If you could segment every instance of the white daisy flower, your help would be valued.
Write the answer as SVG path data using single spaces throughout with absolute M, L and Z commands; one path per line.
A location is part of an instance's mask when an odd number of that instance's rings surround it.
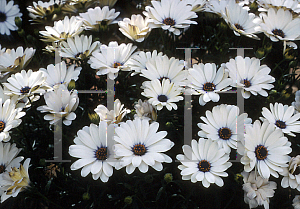
M 55 21 L 53 27 L 47 26 L 45 26 L 46 31 L 41 31 L 39 32 L 41 35 L 43 39 L 41 39 L 42 41 L 47 42 L 54 42 L 65 41 L 67 38 L 72 37 L 79 34 L 83 31 L 83 27 L 82 26 L 83 22 L 75 17 L 73 15 L 69 20 L 69 16 L 65 16 L 64 20 Z
M 197 133 L 201 137 L 209 138 L 218 142 L 219 148 L 223 148 L 226 153 L 230 153 L 231 149 L 229 148 L 237 149 L 238 134 L 237 131 L 245 128 L 243 127 L 251 124 L 252 120 L 251 118 L 247 118 L 247 113 L 239 114 L 239 107 L 232 105 L 221 104 L 217 106 L 213 107 L 212 111 L 206 111 L 206 117 L 200 117 L 204 123 L 198 123 L 198 127 L 202 130 Z
M 126 114 L 130 113 L 130 110 L 125 108 L 123 103 L 122 105 L 119 99 L 116 99 L 114 102 L 114 110 L 110 110 L 110 111 L 103 105 L 98 105 L 94 111 L 99 115 L 100 119 L 100 121 L 105 121 L 109 124 L 113 123 L 117 124 L 120 123 Z
M 281 180 L 281 185 L 284 189 L 285 188 L 289 187 L 293 189 L 298 189 L 296 190 L 300 191 L 300 155 L 295 156 L 297 157 L 292 157 L 290 161 L 289 162 L 289 167 L 287 168 L 283 168 L 283 172 L 279 174 L 283 175 L 282 182 Z
M 267 13 L 261 13 L 260 16 L 262 18 L 262 22 L 260 25 L 261 29 L 265 34 L 268 37 L 273 41 L 276 42 L 280 40 L 282 41 L 286 41 L 299 40 L 300 38 L 300 28 L 296 26 L 300 25 L 300 18 L 293 18 L 293 14 L 288 10 L 284 10 L 283 8 L 280 9 L 270 8 Z
M 100 31 L 98 30 L 102 27 L 107 27 L 107 25 L 113 24 L 117 23 L 117 21 L 113 21 L 119 16 L 120 12 L 115 12 L 115 9 L 111 9 L 111 11 L 108 6 L 104 6 L 103 8 L 97 7 L 93 8 L 89 8 L 86 13 L 80 13 L 79 19 L 83 22 L 83 26 L 84 26 L 86 30 L 93 30 Z
M 251 13 L 250 13 L 241 6 L 233 1 L 229 1 L 228 5 L 227 5 L 224 13 L 222 13 L 222 17 L 227 23 L 233 31 L 236 36 L 240 36 L 240 34 L 247 36 L 247 37 L 255 39 L 260 40 L 255 34 L 261 32 L 258 27 L 261 21 L 261 19 L 260 18 L 255 16 L 255 14 Z
M 177 102 L 184 99 L 183 98 L 182 96 L 178 96 L 182 93 L 182 88 L 178 86 L 177 86 L 168 79 L 163 79 L 161 84 L 159 80 L 155 79 L 155 80 L 144 82 L 144 90 L 141 94 L 146 97 L 149 98 L 148 102 L 157 107 L 157 110 L 161 110 L 164 106 L 170 111 L 173 109 L 177 110 L 177 105 L 173 102 Z
M 231 1 L 225 0 L 209 0 L 206 5 L 205 11 L 207 12 L 211 12 L 219 15 L 222 16 L 222 12 L 223 14 L 226 10 L 226 8 L 228 4 Z
M 37 110 L 43 112 L 41 113 L 48 112 L 51 114 L 46 114 L 44 117 L 45 120 L 49 120 L 51 125 L 56 123 L 61 119 L 63 119 L 63 123 L 67 126 L 71 125 L 72 121 L 76 119 L 76 114 L 73 112 L 77 109 L 79 102 L 79 100 L 77 91 L 73 91 L 69 92 L 66 87 L 62 85 L 59 89 L 54 89 L 54 91 L 48 92 L 44 95 L 44 97 L 46 104 L 37 108 Z
M 28 170 L 30 161 L 32 159 L 28 158 L 24 161 L 23 165 L 19 163 L 19 166 L 15 167 L 9 169 L 9 172 L 6 172 L 1 175 L 0 176 L 0 185 L 1 189 L 5 192 L 1 195 L 1 203 L 2 203 L 7 199 L 11 197 L 16 197 L 19 193 L 19 192 L 23 191 L 28 187 L 29 187 L 30 182 Z
M 294 208 L 295 209 L 300 209 L 300 195 L 296 195 L 294 199 L 293 200 L 293 204 L 292 204 Z
M 183 0 L 181 1 L 185 1 L 188 6 L 192 6 L 192 11 L 195 12 L 199 12 L 204 10 L 205 8 L 206 2 L 208 1 L 204 0 Z
M 0 99 L 0 142 L 2 141 L 6 142 L 10 140 L 11 136 L 10 138 L 9 132 L 11 129 L 16 127 L 19 126 L 22 121 L 20 118 L 24 116 L 25 114 L 23 111 L 22 113 L 20 108 L 16 108 L 16 104 L 14 100 L 8 99 L 7 99 L 4 101 L 1 97 Z
M 179 61 L 179 59 L 175 59 L 174 57 L 169 58 L 165 55 L 163 56 L 157 56 L 150 61 L 146 62 L 146 69 L 141 69 L 141 74 L 139 75 L 145 77 L 150 80 L 154 80 L 158 79 L 158 80 L 162 81 L 162 79 L 168 79 L 173 83 L 180 86 L 182 85 L 186 85 L 186 79 L 188 74 L 188 70 L 184 70 L 184 64 Z
M 109 178 L 113 173 L 113 167 L 116 161 L 114 157 L 114 153 L 112 148 L 114 141 L 113 142 L 114 129 L 114 125 L 112 124 L 108 126 L 105 121 L 101 121 L 98 126 L 94 124 L 90 124 L 90 127 L 86 126 L 82 129 L 77 132 L 77 136 L 74 140 L 75 145 L 71 145 L 69 148 L 69 154 L 73 157 L 80 158 L 71 165 L 71 170 L 77 170 L 82 168 L 81 173 L 81 177 L 86 177 L 90 172 L 94 180 L 98 180 L 99 176 L 102 182 L 107 182 Z
M 127 45 L 123 43 L 119 46 L 118 43 L 113 41 L 108 44 L 108 46 L 104 45 L 101 46 L 100 49 L 101 52 L 93 52 L 88 62 L 91 66 L 91 68 L 96 69 L 98 69 L 97 75 L 103 75 L 108 74 L 109 78 L 113 80 L 117 77 L 119 70 L 130 70 L 130 69 L 127 65 L 127 61 L 129 60 L 132 55 L 132 54 L 137 47 L 132 45 L 131 43 L 127 44 Z
M 223 149 L 218 147 L 218 143 L 213 141 L 209 139 L 200 138 L 198 142 L 196 140 L 192 140 L 191 147 L 188 145 L 183 145 L 182 149 L 185 155 L 179 154 L 175 157 L 183 164 L 177 167 L 181 170 L 182 180 L 191 180 L 191 182 L 196 183 L 197 181 L 201 181 L 203 186 L 207 188 L 214 183 L 220 187 L 224 185 L 223 179 L 219 176 L 226 177 L 229 175 L 225 172 L 233 163 L 228 162 L 229 158 L 229 154 L 224 151 Z
M 231 89 L 230 85 L 232 84 L 232 79 L 228 77 L 228 71 L 227 73 L 222 65 L 217 71 L 216 65 L 213 63 L 206 63 L 205 66 L 202 62 L 198 64 L 194 64 L 193 67 L 188 70 L 189 73 L 187 78 L 188 80 L 186 84 L 194 90 L 194 94 L 202 94 L 199 98 L 199 104 L 203 106 L 209 101 L 218 102 L 220 98 L 218 92 L 225 91 Z
M 16 146 L 16 144 L 12 144 L 8 142 L 6 143 L 4 143 L 0 141 L 0 174 L 1 176 L 4 172 L 9 170 L 14 167 L 17 167 L 19 164 L 23 159 L 23 157 L 17 157 L 17 156 L 22 149 L 18 149 Z
M 270 8 L 274 7 L 288 9 L 286 10 L 291 10 L 296 13 L 298 13 L 300 12 L 300 8 L 299 1 L 295 0 L 260 0 L 256 2 L 263 8 L 259 8 L 259 11 L 265 11 Z
M 294 137 L 297 136 L 291 132 L 298 133 L 300 133 L 300 120 L 299 122 L 300 117 L 300 113 L 298 113 L 294 114 L 295 110 L 293 106 L 284 105 L 276 102 L 274 105 L 270 102 L 270 110 L 269 110 L 265 107 L 263 107 L 262 111 L 262 115 L 265 117 L 260 119 L 264 120 L 265 119 L 270 122 L 269 123 L 273 125 L 278 129 L 282 130 L 283 132 L 284 133 Z
M 101 43 L 98 41 L 96 41 L 92 43 L 92 35 L 88 36 L 81 35 L 81 36 L 75 35 L 77 36 L 75 36 L 71 38 L 67 38 L 67 42 L 65 41 L 61 42 L 61 46 L 60 56 L 66 58 L 76 59 L 76 60 L 80 59 L 84 59 L 88 57 L 94 52 L 99 52 Z
M 244 182 L 243 186 L 244 194 L 244 199 L 245 203 L 249 204 L 250 209 L 251 208 L 255 208 L 258 206 L 264 206 L 265 209 L 269 209 L 269 199 L 274 196 L 275 191 L 274 191 L 277 187 L 277 186 L 276 182 L 271 181 L 267 181 L 269 180 L 256 175 L 255 171 L 250 172 L 252 173 L 242 172 Z
M 14 5 L 14 1 L 12 0 L 8 1 L 8 3 L 7 4 L 6 0 L 0 0 L 0 33 L 3 35 L 9 35 L 12 33 L 9 31 L 16 31 L 18 28 L 15 23 L 15 17 L 21 17 L 22 15 L 22 13 L 20 13 L 20 10 L 18 5 Z
M 136 52 L 138 53 L 134 55 L 128 60 L 127 64 L 131 69 L 135 71 L 130 75 L 132 76 L 137 74 L 140 73 L 142 69 L 147 69 L 146 67 L 146 63 L 149 62 L 150 62 L 153 64 L 156 57 L 162 57 L 163 55 L 163 53 L 161 52 L 157 53 L 157 52 L 155 49 L 152 53 L 150 52 L 146 52 L 142 51 Z
M 68 85 L 71 80 L 77 81 L 80 73 L 82 69 L 81 67 L 74 67 L 77 65 L 73 64 L 71 65 L 67 68 L 65 61 L 61 62 L 54 65 L 52 64 L 48 64 L 47 69 L 43 68 L 40 68 L 39 71 L 43 72 L 43 73 L 46 78 L 45 84 L 53 88 L 57 88 L 61 85 L 69 86 Z
M 148 27 L 148 19 L 150 18 L 146 17 L 144 20 L 143 16 L 139 15 L 133 15 L 132 14 L 131 19 L 127 18 L 124 18 L 123 21 L 119 21 L 118 24 L 120 28 L 119 29 L 123 34 L 124 35 L 130 39 L 137 42 L 141 42 L 145 40 L 144 39 L 148 37 L 151 31 L 151 28 Z
M 134 116 L 135 118 L 139 117 L 141 119 L 145 119 L 155 121 L 157 118 L 157 112 L 154 106 L 147 101 L 146 99 L 143 103 L 141 99 L 139 99 L 137 104 L 134 107 L 136 111 L 136 114 Z
M 1 71 L 6 72 L 16 72 L 21 70 L 25 68 L 29 63 L 33 57 L 34 54 L 36 50 L 32 48 L 26 48 L 24 52 L 23 46 L 22 48 L 21 46 L 16 49 L 6 49 L 6 51 L 4 53 L 0 54 L 0 73 Z
M 52 20 L 56 19 L 57 15 L 53 14 L 55 13 L 55 9 L 61 6 L 61 1 L 59 0 L 51 0 L 48 2 L 39 1 L 36 3 L 37 2 L 33 2 L 33 6 L 28 6 L 27 9 L 29 13 L 29 17 L 30 17 L 34 20 L 30 20 L 38 23 L 42 23 L 48 20 Z M 49 18 L 50 16 L 51 18 L 51 19 Z
M 135 168 L 139 168 L 142 173 L 146 173 L 148 170 L 148 166 L 150 166 L 159 172 L 163 169 L 162 162 L 171 163 L 172 159 L 167 155 L 163 153 L 171 149 L 175 145 L 172 141 L 166 138 L 167 132 L 165 131 L 161 131 L 157 132 L 159 127 L 159 123 L 155 122 L 149 124 L 149 120 L 137 118 L 133 120 L 127 120 L 126 123 L 121 123 L 121 125 L 115 129 L 115 133 L 114 140 L 118 143 L 114 145 L 116 158 L 120 159 L 119 160 L 119 164 L 116 165 L 116 170 L 126 166 L 126 171 L 129 175 L 134 172 Z
M 7 89 L 8 90 L 4 90 L 4 93 L 11 96 L 15 95 L 19 95 L 19 100 L 24 98 L 25 97 L 29 97 L 35 94 L 44 94 L 46 89 L 47 90 L 51 87 L 47 86 L 45 82 L 46 78 L 43 73 L 43 72 L 39 71 L 35 72 L 29 69 L 27 73 L 24 69 L 19 73 L 17 73 L 10 76 L 7 80 L 8 83 L 3 83 L 3 84 Z
M 300 113 L 300 90 L 298 90 L 295 94 L 295 100 L 296 101 L 292 102 L 292 107 L 293 105 L 295 109 L 295 113 Z
M 171 32 L 175 35 L 180 35 L 180 29 L 187 28 L 192 24 L 197 24 L 197 22 L 189 19 L 198 17 L 196 13 L 192 11 L 192 6 L 187 5 L 185 1 L 177 0 L 162 0 L 160 1 L 151 1 L 153 7 L 147 5 L 145 8 L 146 11 L 143 12 L 144 15 L 149 18 L 148 22 L 150 28 L 157 28 L 161 27 L 163 30 L 167 30 Z
M 244 164 L 244 170 L 247 172 L 251 172 L 254 168 L 257 169 L 258 173 L 261 177 L 266 179 L 270 177 L 270 174 L 278 179 L 278 172 L 282 172 L 284 167 L 288 167 L 287 163 L 290 158 L 288 155 L 292 151 L 291 144 L 285 136 L 284 136 L 282 131 L 275 128 L 273 124 L 270 124 L 265 120 L 262 125 L 257 119 L 252 126 L 246 126 L 246 131 L 244 145 L 245 143 L 244 155 L 241 159 L 241 163 Z
M 232 85 L 239 88 L 242 88 L 241 91 L 244 98 L 247 99 L 249 98 L 251 94 L 255 95 L 259 94 L 267 98 L 268 94 L 265 90 L 269 90 L 274 87 L 271 83 L 275 82 L 275 78 L 270 75 L 271 70 L 268 66 L 264 65 L 260 65 L 260 60 L 256 58 L 253 58 L 237 56 L 235 59 L 230 59 L 230 61 L 226 63 L 226 67 L 229 72 L 229 75 L 231 79 L 237 83 L 233 82 Z

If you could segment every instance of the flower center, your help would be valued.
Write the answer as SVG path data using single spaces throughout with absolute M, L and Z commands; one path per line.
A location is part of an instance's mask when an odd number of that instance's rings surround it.
M 28 86 L 23 87 L 20 91 L 23 95 L 24 94 L 29 93 L 29 92 L 31 88 Z
M 228 128 L 223 128 L 218 130 L 218 134 L 221 139 L 226 140 L 230 139 L 230 138 L 232 134 L 231 130 Z
M 158 98 L 159 101 L 162 102 L 167 102 L 168 99 L 167 96 L 163 95 L 159 95 Z
M 164 24 L 172 26 L 175 25 L 175 20 L 169 17 L 167 19 L 166 17 L 163 21 Z
M 285 129 L 286 127 L 286 126 L 285 122 L 278 120 L 277 120 L 275 124 L 276 126 L 282 129 Z
M 272 32 L 273 34 L 281 37 L 284 38 L 285 36 L 284 32 L 280 29 L 276 29 L 272 30 Z
M 215 85 L 212 83 L 208 82 L 203 85 L 203 90 L 206 91 L 214 91 L 215 89 Z
M 259 160 L 263 160 L 267 158 L 268 154 L 268 150 L 262 145 L 258 145 L 255 149 L 256 158 Z
M 132 147 L 132 151 L 135 155 L 140 156 L 144 155 L 147 151 L 147 150 L 144 144 L 138 143 L 140 144 L 137 144 Z
M 244 30 L 242 26 L 240 24 L 236 23 L 235 26 L 238 30 Z
M 2 12 L 0 12 L 0 22 L 5 22 L 7 18 L 6 14 Z
M 0 133 L 4 130 L 5 126 L 5 123 L 2 121 L 0 121 Z
M 108 153 L 107 151 L 107 147 L 102 147 L 98 148 L 95 152 L 95 155 L 98 160 L 106 160 L 107 158 Z
M 198 167 L 199 171 L 205 172 L 209 172 L 211 167 L 210 163 L 208 161 L 204 160 L 203 160 L 198 163 Z
M 122 64 L 118 62 L 114 62 L 113 67 L 116 68 L 120 66 L 122 66 Z
M 0 167 L 0 174 L 4 172 L 6 167 L 4 166 L 6 165 L 1 164 Z
M 245 79 L 244 78 L 243 82 L 246 88 L 249 88 L 251 86 L 251 82 L 249 80 Z

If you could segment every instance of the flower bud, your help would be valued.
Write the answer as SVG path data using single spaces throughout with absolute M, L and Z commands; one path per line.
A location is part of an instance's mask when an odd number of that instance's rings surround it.
M 259 58 L 259 59 L 263 57 L 264 56 L 264 52 L 265 53 L 263 48 L 259 48 L 255 53 L 257 58 Z
M 172 182 L 173 178 L 172 174 L 170 173 L 166 173 L 164 176 L 164 180 L 168 183 Z
M 271 52 L 272 48 L 272 43 L 266 43 L 268 44 L 264 45 L 264 49 L 265 53 L 267 53 Z
M 68 87 L 68 89 L 69 91 L 75 89 L 76 85 L 75 86 L 75 81 L 73 79 L 69 82 Z
M 100 120 L 100 118 L 98 114 L 96 113 L 88 113 L 88 116 L 92 123 L 97 124 L 99 124 Z
M 130 205 L 132 202 L 132 197 L 130 196 L 128 196 L 124 198 L 124 202 L 128 205 Z
M 90 198 L 90 194 L 87 192 L 86 192 L 82 195 L 82 199 L 85 200 L 89 200 Z
M 18 28 L 21 28 L 22 26 L 22 21 L 20 17 L 15 17 L 15 23 Z
M 25 31 L 23 29 L 19 29 L 21 30 L 18 30 L 18 34 L 20 37 L 24 37 L 25 35 Z

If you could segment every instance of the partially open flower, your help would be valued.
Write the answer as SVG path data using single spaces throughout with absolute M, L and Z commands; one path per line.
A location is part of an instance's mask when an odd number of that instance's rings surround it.
M 291 187 L 293 189 L 298 189 L 296 190 L 300 191 L 300 155 L 295 156 L 297 157 L 292 157 L 290 161 L 289 162 L 289 167 L 287 168 L 283 168 L 283 172 L 280 174 L 284 176 L 282 180 L 281 184 L 283 188 Z
M 27 9 L 29 13 L 29 15 L 32 19 L 33 22 L 38 23 L 43 23 L 49 20 L 55 20 L 57 16 L 55 13 L 56 10 L 55 9 L 59 7 L 60 7 L 60 0 L 50 0 L 49 2 L 45 2 L 39 1 L 36 3 L 37 2 L 33 2 L 33 6 L 28 6 Z
M 120 28 L 119 29 L 125 36 L 134 41 L 138 42 L 142 42 L 146 38 L 149 36 L 151 30 L 152 29 L 148 27 L 148 22 L 147 22 L 149 18 L 147 17 L 144 19 L 141 15 L 137 14 L 139 15 L 133 15 L 132 14 L 131 19 L 127 18 L 124 18 L 123 21 L 119 21 L 118 24 Z
M 30 161 L 30 158 L 28 158 L 24 161 L 23 166 L 21 163 L 18 168 L 16 167 L 11 168 L 9 172 L 5 172 L 1 177 L 0 175 L 0 185 L 1 189 L 5 192 L 1 195 L 1 203 L 2 203 L 7 199 L 11 197 L 16 197 L 19 193 L 20 192 L 24 190 L 28 187 L 30 182 L 28 170 Z

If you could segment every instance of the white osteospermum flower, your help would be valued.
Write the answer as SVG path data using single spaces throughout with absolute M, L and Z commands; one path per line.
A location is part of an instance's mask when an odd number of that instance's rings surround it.
M 209 101 L 218 102 L 220 98 L 218 92 L 225 91 L 231 89 L 230 85 L 232 84 L 232 79 L 228 77 L 228 71 L 227 73 L 222 65 L 217 71 L 216 65 L 213 63 L 206 63 L 205 66 L 202 62 L 198 64 L 194 64 L 193 67 L 188 70 L 189 74 L 187 78 L 188 86 L 195 90 L 195 94 L 202 94 L 199 98 L 199 104 L 203 106 Z
M 203 11 L 205 9 L 205 5 L 207 1 L 205 0 L 183 0 L 181 1 L 185 1 L 187 5 L 193 6 L 192 7 L 192 11 L 197 12 Z
M 81 67 L 77 67 L 75 68 L 76 65 L 74 64 L 71 65 L 67 68 L 65 61 L 62 61 L 62 62 L 55 64 L 57 65 L 49 64 L 47 67 L 47 69 L 43 68 L 40 68 L 39 71 L 43 72 L 43 73 L 46 78 L 46 82 L 45 80 L 46 85 L 47 85 L 53 88 L 57 88 L 61 85 L 69 86 L 68 85 L 71 80 L 77 81 L 79 74 L 82 69 Z
M 162 162 L 171 163 L 172 159 L 167 155 L 163 153 L 171 149 L 175 145 L 172 141 L 166 138 L 167 132 L 165 131 L 161 131 L 157 132 L 159 127 L 159 123 L 155 122 L 149 124 L 149 120 L 137 118 L 133 120 L 127 120 L 126 123 L 121 123 L 121 125 L 115 129 L 115 134 L 114 139 L 117 143 L 115 146 L 115 154 L 119 161 L 119 165 L 115 168 L 119 169 L 126 166 L 126 171 L 129 175 L 134 172 L 135 168 L 139 168 L 142 173 L 146 173 L 148 170 L 148 166 L 152 166 L 155 170 L 160 171 L 163 169 Z
M 298 90 L 295 94 L 295 100 L 296 101 L 292 102 L 292 107 L 293 105 L 295 109 L 295 113 L 300 113 L 300 90 Z
M 276 42 L 280 40 L 282 41 L 286 41 L 299 40 L 300 36 L 300 28 L 296 26 L 300 25 L 300 18 L 293 18 L 293 14 L 288 10 L 284 10 L 282 7 L 281 9 L 269 8 L 267 14 L 263 13 L 260 14 L 261 18 L 262 18 L 262 22 L 260 25 L 261 29 L 265 34 L 268 37 L 273 41 Z
M 67 38 L 67 41 L 63 41 L 61 44 L 62 48 L 61 46 L 60 56 L 66 58 L 76 59 L 76 60 L 80 59 L 84 59 L 88 57 L 94 52 L 99 52 L 101 43 L 98 41 L 96 41 L 92 43 L 92 35 L 88 36 L 81 35 L 81 36 L 75 35 L 77 36 L 75 36 L 71 38 Z
M 80 13 L 79 19 L 82 21 L 86 30 L 95 30 L 99 31 L 100 28 L 111 24 L 117 23 L 118 22 L 114 21 L 118 16 L 121 13 L 119 12 L 115 12 L 115 9 L 111 9 L 111 11 L 108 6 L 104 6 L 103 8 L 97 7 L 93 8 L 89 8 L 86 13 Z
M 239 115 L 239 107 L 232 105 L 221 104 L 217 106 L 213 107 L 212 111 L 206 111 L 206 117 L 199 117 L 206 123 L 198 123 L 198 127 L 202 130 L 197 133 L 201 137 L 209 138 L 218 142 L 219 148 L 223 148 L 226 153 L 230 153 L 231 149 L 229 148 L 237 149 L 237 142 L 241 136 L 238 136 L 238 130 L 243 130 L 245 125 L 251 125 L 252 119 L 247 117 L 247 113 L 242 113 L 244 114 Z M 241 133 L 244 134 L 244 131 Z
M 270 177 L 270 174 L 278 179 L 278 172 L 282 172 L 284 167 L 288 167 L 287 163 L 290 159 L 288 155 L 292 150 L 290 146 L 291 144 L 285 136 L 284 138 L 283 132 L 275 128 L 274 125 L 270 124 L 265 120 L 262 125 L 257 119 L 252 126 L 246 126 L 246 130 L 244 146 L 244 155 L 241 160 L 241 163 L 244 164 L 244 169 L 246 172 L 250 172 L 254 169 L 258 169 L 258 173 L 261 177 L 266 179 Z
M 17 73 L 10 76 L 7 80 L 8 83 L 3 83 L 3 84 L 7 89 L 8 90 L 4 90 L 4 93 L 11 96 L 13 95 L 17 95 L 19 96 L 19 100 L 24 98 L 25 97 L 29 97 L 35 94 L 42 94 L 46 92 L 44 91 L 50 88 L 45 82 L 46 78 L 42 71 L 32 72 L 34 71 L 30 70 L 29 69 L 27 73 L 24 69 L 19 73 Z
M 8 3 L 7 4 L 6 0 L 0 0 L 0 33 L 3 35 L 9 35 L 12 33 L 9 31 L 16 31 L 18 28 L 15 23 L 15 17 L 21 17 L 22 15 L 22 13 L 20 13 L 20 10 L 18 5 L 14 5 L 14 1 L 12 0 L 8 1 Z
M 149 98 L 148 102 L 157 107 L 157 110 L 161 110 L 164 106 L 170 111 L 173 109 L 177 110 L 177 105 L 173 102 L 177 102 L 184 99 L 183 98 L 182 96 L 178 96 L 182 93 L 182 88 L 169 81 L 170 80 L 164 78 L 160 84 L 160 81 L 156 79 L 151 81 L 145 82 L 144 83 L 144 90 L 141 94 L 146 97 Z
M 4 172 L 9 170 L 14 167 L 17 167 L 19 164 L 23 159 L 23 157 L 17 157 L 17 156 L 22 149 L 18 149 L 16 146 L 16 144 L 12 144 L 8 142 L 6 143 L 4 143 L 0 141 L 0 174 L 1 176 Z
M 47 42 L 54 42 L 65 41 L 67 38 L 72 37 L 79 34 L 83 31 L 83 27 L 82 26 L 83 22 L 75 17 L 73 15 L 69 20 L 69 16 L 65 16 L 64 20 L 55 21 L 53 27 L 47 26 L 45 26 L 46 31 L 39 31 L 42 36 L 42 41 Z
M 109 78 L 112 80 L 116 78 L 118 74 L 119 70 L 130 70 L 130 69 L 127 65 L 127 61 L 129 60 L 132 55 L 132 54 L 137 47 L 132 45 L 131 43 L 127 44 L 127 45 L 123 43 L 119 46 L 118 43 L 113 41 L 108 44 L 108 46 L 104 45 L 101 46 L 100 49 L 101 52 L 94 52 L 90 58 L 88 62 L 91 66 L 91 68 L 96 69 L 98 69 L 97 75 L 103 75 L 108 74 Z
M 192 140 L 191 147 L 188 145 L 183 145 L 182 150 L 183 148 L 184 155 L 180 154 L 175 157 L 183 164 L 177 167 L 181 170 L 182 180 L 191 180 L 191 182 L 196 183 L 197 181 L 201 181 L 203 186 L 207 188 L 214 183 L 220 187 L 224 185 L 223 179 L 219 176 L 226 177 L 229 175 L 225 172 L 233 163 L 228 162 L 229 158 L 229 154 L 224 151 L 223 149 L 219 149 L 218 143 L 213 141 L 209 139 L 200 138 L 198 142 L 196 140 Z
M 136 114 L 134 116 L 135 118 L 138 117 L 142 119 L 146 119 L 152 121 L 150 120 L 155 121 L 157 119 L 157 115 L 156 110 L 153 106 L 154 105 L 150 104 L 146 99 L 143 103 L 141 99 L 139 99 L 137 104 L 134 107 L 136 111 Z
M 124 116 L 130 112 L 130 110 L 122 107 L 124 107 L 124 104 L 121 104 L 120 100 L 118 99 L 117 98 L 114 102 L 114 110 L 110 110 L 110 111 L 103 105 L 98 105 L 94 111 L 99 115 L 100 119 L 100 121 L 105 121 L 109 124 L 113 123 L 117 124 L 121 122 Z
M 161 27 L 163 30 L 167 30 L 177 35 L 181 33 L 179 29 L 188 28 L 192 24 L 197 24 L 197 22 L 189 19 L 197 18 L 196 13 L 192 11 L 192 7 L 189 5 L 187 5 L 185 1 L 177 0 L 162 0 L 160 1 L 151 1 L 153 7 L 147 5 L 145 8 L 146 11 L 143 12 L 144 15 L 149 18 L 148 22 L 150 28 L 157 28 Z
M 294 208 L 295 209 L 300 209 L 300 195 L 296 195 L 294 199 L 293 200 L 293 204 L 292 204 Z
M 283 175 L 282 181 L 281 182 L 281 186 L 284 188 L 290 187 L 293 189 L 298 189 L 296 190 L 300 191 L 300 155 L 295 156 L 297 157 L 292 157 L 290 161 L 289 162 L 289 167 L 287 168 L 283 168 L 283 172 L 279 174 Z
M 59 0 L 51 0 L 48 2 L 39 1 L 36 3 L 37 2 L 33 2 L 33 6 L 28 6 L 27 9 L 29 13 L 29 18 L 30 16 L 33 20 L 30 21 L 34 21 L 38 23 L 42 23 L 48 19 L 50 15 L 53 15 L 51 19 L 55 19 L 57 16 L 52 14 L 55 12 L 55 8 L 61 6 L 60 3 L 62 2 Z
M 146 63 L 149 62 L 153 63 L 156 57 L 162 57 L 163 55 L 163 53 L 161 52 L 157 53 L 157 52 L 155 49 L 152 53 L 150 52 L 139 51 L 138 53 L 134 55 L 128 60 L 127 64 L 131 69 L 135 71 L 131 74 L 132 76 L 137 74 L 141 72 L 142 69 L 147 69 L 146 67 Z
M 30 161 L 32 159 L 28 158 L 24 161 L 24 163 L 12 168 L 10 168 L 8 172 L 3 173 L 3 175 L 0 175 L 0 187 L 4 192 L 1 196 L 1 203 L 2 203 L 7 199 L 11 197 L 16 197 L 19 193 L 20 192 L 24 190 L 28 187 L 30 182 L 28 170 Z
M 48 112 L 51 114 L 46 114 L 44 117 L 45 120 L 50 120 L 50 124 L 54 124 L 56 123 L 61 119 L 63 119 L 63 123 L 68 126 L 71 125 L 72 121 L 76 119 L 76 114 L 73 112 L 77 109 L 79 102 L 79 100 L 77 91 L 73 91 L 69 92 L 66 87 L 62 86 L 61 85 L 59 89 L 54 89 L 54 91 L 48 92 L 44 95 L 44 100 L 45 98 L 46 105 L 38 107 L 37 110 L 42 112 Z
M 276 182 L 271 181 L 267 181 L 269 180 L 256 175 L 255 171 L 250 172 L 252 173 L 242 172 L 244 179 L 243 189 L 245 194 L 244 195 L 244 201 L 248 204 L 250 208 L 254 208 L 258 206 L 264 206 L 265 209 L 269 209 L 269 199 L 274 196 L 275 191 L 274 191 L 277 187 L 277 186 Z
M 263 8 L 258 9 L 260 10 L 258 11 L 265 11 L 267 9 L 274 7 L 281 8 L 290 9 L 297 13 L 299 13 L 300 11 L 299 1 L 295 0 L 260 0 L 256 2 Z
M 71 170 L 77 170 L 82 168 L 81 173 L 82 177 L 86 177 L 90 172 L 94 180 L 96 180 L 100 177 L 101 181 L 107 182 L 109 178 L 113 173 L 113 167 L 116 161 L 114 157 L 113 146 L 114 125 L 112 124 L 108 126 L 105 121 L 101 121 L 98 126 L 94 124 L 90 124 L 90 127 L 86 126 L 82 129 L 77 132 L 77 136 L 74 140 L 75 145 L 71 145 L 69 148 L 69 154 L 72 156 L 80 159 L 74 162 L 71 166 Z
M 226 63 L 226 67 L 229 71 L 229 75 L 233 81 L 237 81 L 232 83 L 233 86 L 242 88 L 242 94 L 245 99 L 249 98 L 251 94 L 255 95 L 259 94 L 267 98 L 268 94 L 265 90 L 269 90 L 274 87 L 271 83 L 275 82 L 275 78 L 270 75 L 271 70 L 268 66 L 264 65 L 260 65 L 260 60 L 256 58 L 253 58 L 237 56 L 235 59 L 230 59 L 230 61 Z
M 241 6 L 238 4 L 233 0 L 231 0 L 226 7 L 225 12 L 221 14 L 223 18 L 231 28 L 232 28 L 235 35 L 240 36 L 240 34 L 244 35 L 251 38 L 259 40 L 259 39 L 255 34 L 260 32 L 258 27 L 261 21 L 261 19 L 260 18 L 255 16 L 255 14 L 251 13 L 250 13 Z
M 127 18 L 124 18 L 123 21 L 119 21 L 118 24 L 120 28 L 119 29 L 123 34 L 124 35 L 130 39 L 137 42 L 141 42 L 145 40 L 144 39 L 148 37 L 151 31 L 151 28 L 148 27 L 148 20 L 147 16 L 144 20 L 143 16 L 139 15 L 133 15 L 132 14 L 131 19 Z
M 275 103 L 274 106 L 271 102 L 270 105 L 270 110 L 265 107 L 263 107 L 262 112 L 262 114 L 266 120 L 273 125 L 278 129 L 282 130 L 283 132 L 284 133 L 294 137 L 297 136 L 291 132 L 299 133 L 300 131 L 300 120 L 299 122 L 300 117 L 300 113 L 298 113 L 294 114 L 295 110 L 293 106 L 284 105 L 280 103 Z
M 223 14 L 226 10 L 226 8 L 228 4 L 231 1 L 225 0 L 211 0 L 207 2 L 206 7 L 208 7 L 204 10 L 207 12 L 211 12 L 219 15 L 222 16 L 222 12 Z
M 163 80 L 161 79 L 168 79 L 173 83 L 176 85 L 185 85 L 186 83 L 185 81 L 187 77 L 188 73 L 188 71 L 184 69 L 184 64 L 179 61 L 179 59 L 175 59 L 174 57 L 169 58 L 165 55 L 163 56 L 158 56 L 154 58 L 153 57 L 151 61 L 146 62 L 146 69 L 141 69 L 141 74 L 139 75 L 148 78 L 149 80 L 153 80 L 157 79 L 161 81 Z
M 15 71 L 13 72 L 19 71 L 25 68 L 31 60 L 36 50 L 32 48 L 27 48 L 24 50 L 21 46 L 16 49 L 5 49 L 7 50 L 3 53 L 0 53 L 0 73 L 1 71 L 6 72 L 10 72 Z

